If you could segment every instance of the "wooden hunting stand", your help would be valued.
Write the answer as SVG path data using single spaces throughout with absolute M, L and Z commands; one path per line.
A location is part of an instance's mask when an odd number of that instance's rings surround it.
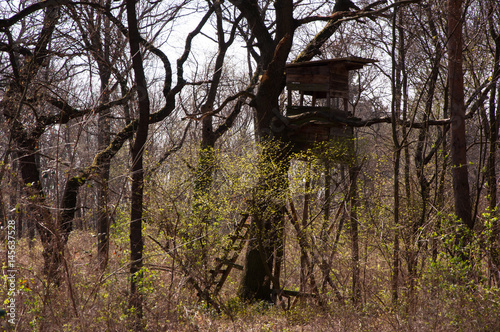
M 286 136 L 296 159 L 305 159 L 308 163 L 312 159 L 320 159 L 325 165 L 324 182 L 324 202 L 323 206 L 324 222 L 321 240 L 325 243 L 329 241 L 329 234 L 333 232 L 333 227 L 338 224 L 335 239 L 335 246 L 339 238 L 343 222 L 334 222 L 340 218 L 349 220 L 352 245 L 353 273 L 353 300 L 357 302 L 360 297 L 358 260 L 359 256 L 356 210 L 357 191 L 357 179 L 360 169 L 356 154 L 353 126 L 362 119 L 355 118 L 349 108 L 349 71 L 360 69 L 376 60 L 354 57 L 287 64 L 285 69 L 287 96 L 286 118 L 288 131 Z M 301 249 L 300 284 L 299 292 L 281 291 L 281 297 L 295 297 L 294 303 L 300 297 L 313 297 L 319 293 L 319 286 L 311 276 L 315 264 L 319 265 L 324 279 L 332 288 L 339 302 L 346 301 L 337 286 L 330 277 L 331 265 L 315 247 L 313 239 L 308 237 L 309 203 L 309 195 L 304 195 L 302 219 L 298 214 L 291 198 L 289 205 L 290 209 L 287 213 L 290 221 L 296 230 L 298 243 Z M 331 172 L 332 164 L 339 164 L 342 169 L 349 168 L 349 189 L 344 198 L 349 206 L 349 215 L 338 217 L 346 210 L 346 205 L 339 203 L 334 221 L 330 222 L 332 205 Z M 342 179 L 346 180 L 345 172 L 341 172 Z M 307 181 L 305 187 L 307 193 L 308 187 Z M 308 293 L 308 286 L 313 293 Z M 318 295 L 318 301 L 322 301 Z
M 286 113 L 290 126 L 294 129 L 289 136 L 293 151 L 298 153 L 310 150 L 316 150 L 320 147 L 330 147 L 337 146 L 339 150 L 335 159 L 346 163 L 350 158 L 352 150 L 352 143 L 354 136 L 353 129 L 346 122 L 360 120 L 352 116 L 348 109 L 349 89 L 349 71 L 359 69 L 367 64 L 375 62 L 375 60 L 355 57 L 343 58 L 287 64 L 286 69 L 286 83 L 288 98 Z

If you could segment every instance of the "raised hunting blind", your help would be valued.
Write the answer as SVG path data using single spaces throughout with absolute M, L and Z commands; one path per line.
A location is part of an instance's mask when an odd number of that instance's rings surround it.
M 376 60 L 354 57 L 348 58 L 342 58 L 287 64 L 286 69 L 287 105 L 286 112 L 290 127 L 294 128 L 289 137 L 293 151 L 298 153 L 316 149 L 321 146 L 339 147 L 338 159 L 349 159 L 352 151 L 352 142 L 354 138 L 353 128 L 347 125 L 348 122 L 359 120 L 352 115 L 348 108 L 349 92 L 349 71 L 359 69 Z

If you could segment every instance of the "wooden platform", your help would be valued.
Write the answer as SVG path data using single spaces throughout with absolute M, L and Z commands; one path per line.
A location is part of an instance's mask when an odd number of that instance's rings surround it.
M 340 162 L 350 162 L 353 154 L 354 130 L 347 123 L 358 120 L 349 111 L 349 71 L 361 68 L 367 64 L 375 62 L 375 60 L 362 58 L 350 57 L 344 58 L 297 63 L 293 63 L 286 66 L 286 81 L 288 105 L 286 109 L 286 116 L 288 120 L 290 131 L 288 136 L 293 151 L 297 153 L 305 153 L 330 154 L 330 157 Z

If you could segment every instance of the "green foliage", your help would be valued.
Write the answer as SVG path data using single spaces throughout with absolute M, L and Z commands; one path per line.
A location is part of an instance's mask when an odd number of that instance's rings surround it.
M 140 272 L 139 284 L 144 300 L 145 323 L 148 330 L 247 330 L 295 331 L 299 329 L 365 331 L 462 329 L 469 330 L 498 330 L 493 318 L 499 315 L 499 291 L 487 285 L 486 256 L 491 245 L 496 213 L 485 212 L 481 219 L 482 225 L 472 232 L 462 226 L 446 209 L 430 211 L 424 225 L 412 228 L 420 207 L 417 194 L 412 201 L 403 200 L 399 230 L 402 234 L 400 267 L 401 307 L 394 308 L 391 303 L 390 282 L 394 235 L 391 154 L 365 156 L 358 186 L 359 206 L 354 210 L 359 233 L 362 302 L 358 308 L 350 305 L 352 269 L 348 192 L 350 185 L 348 163 L 339 164 L 338 160 L 345 152 L 341 146 L 332 145 L 303 153 L 300 159 L 288 156 L 284 160 L 281 143 L 269 142 L 262 146 L 242 145 L 241 149 L 215 149 L 210 152 L 210 162 L 203 171 L 198 170 L 200 154 L 196 148 L 184 148 L 170 158 L 158 172 L 150 173 L 145 182 L 145 221 L 142 226 L 145 237 L 144 266 Z M 277 307 L 266 302 L 246 303 L 236 296 L 242 273 L 234 268 L 218 297 L 212 298 L 223 307 L 221 315 L 198 296 L 189 279 L 196 280 L 203 288 L 210 279 L 210 272 L 224 247 L 231 243 L 234 230 L 243 213 L 260 213 L 265 217 L 273 216 L 284 201 L 287 205 L 287 213 L 291 211 L 290 201 L 294 204 L 303 236 L 309 240 L 307 251 L 315 265 L 307 274 L 315 278 L 323 304 L 314 299 L 299 300 L 289 308 L 286 299 Z M 25 329 L 39 330 L 48 322 L 73 330 L 125 330 L 133 311 L 128 306 L 129 272 L 129 202 L 123 198 L 118 206 L 112 206 L 110 265 L 104 273 L 97 271 L 95 238 L 88 232 L 73 232 L 68 245 L 70 278 L 73 284 L 78 312 L 88 319 L 84 327 L 73 317 L 72 304 L 65 286 L 57 290 L 42 282 L 38 270 L 26 270 L 20 279 L 19 288 L 26 314 Z M 303 290 L 300 279 L 301 255 L 298 233 L 286 213 L 283 229 L 285 235 L 281 285 L 288 290 Z M 416 278 L 410 298 L 408 271 L 411 250 L 417 253 Z M 322 258 L 332 262 L 328 272 L 338 290 L 323 282 Z M 329 218 L 324 219 L 326 174 L 331 177 Z M 197 178 L 212 173 L 209 191 L 197 191 Z M 36 245 L 32 260 L 26 255 L 27 264 L 36 265 L 42 250 Z M 430 257 L 430 250 L 435 241 L 438 254 L 434 262 Z M 266 205 L 265 209 L 255 209 L 258 203 Z M 308 213 L 303 212 L 307 195 Z M 29 252 L 23 239 L 23 252 Z M 308 281 L 305 291 L 312 292 Z M 343 299 L 337 300 L 337 290 Z
M 447 217 L 441 219 L 441 239 L 444 250 L 439 254 L 441 258 L 436 264 L 444 264 L 441 262 L 446 262 L 446 270 L 436 266 L 442 273 L 446 273 L 448 279 L 456 283 L 468 285 L 473 285 L 477 282 L 481 282 L 483 273 L 481 262 L 483 258 L 484 250 L 483 245 L 491 233 L 491 228 L 487 226 L 491 223 L 487 220 L 481 232 L 475 232 L 466 227 L 466 226 L 452 214 Z

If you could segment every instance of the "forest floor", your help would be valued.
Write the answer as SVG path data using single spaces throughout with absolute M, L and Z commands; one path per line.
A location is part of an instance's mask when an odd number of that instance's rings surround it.
M 390 273 L 372 273 L 365 276 L 362 287 L 362 302 L 354 307 L 349 299 L 339 302 L 334 295 L 327 292 L 321 295 L 321 306 L 316 299 L 302 299 L 298 301 L 284 299 L 279 306 L 266 303 L 245 304 L 236 297 L 239 271 L 233 272 L 218 299 L 223 309 L 222 313 L 217 313 L 214 309 L 199 301 L 188 280 L 168 256 L 158 251 L 153 242 L 147 242 L 146 261 L 142 286 L 144 298 L 144 321 L 147 331 L 375 331 L 500 331 L 500 290 L 479 284 L 456 283 L 448 281 L 445 273 L 422 272 L 412 294 L 402 286 L 400 293 L 400 304 L 396 309 L 392 304 L 390 288 Z M 67 249 L 67 266 L 59 286 L 46 282 L 42 275 L 43 265 L 40 242 L 35 240 L 30 250 L 27 239 L 20 240 L 17 245 L 16 258 L 17 264 L 16 331 L 129 331 L 131 311 L 128 307 L 129 282 L 128 275 L 128 252 L 126 236 L 118 237 L 112 242 L 108 269 L 103 273 L 99 272 L 97 266 L 95 234 L 76 230 L 71 236 Z M 0 291 L 1 301 L 7 297 L 6 287 Z M 349 284 L 346 280 L 344 289 L 347 295 Z M 291 286 L 295 281 L 288 280 Z

